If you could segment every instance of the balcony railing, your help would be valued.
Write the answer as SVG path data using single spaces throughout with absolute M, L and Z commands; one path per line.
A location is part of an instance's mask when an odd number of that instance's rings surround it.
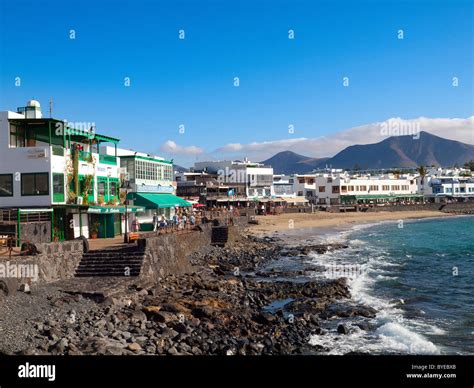
M 86 151 L 78 151 L 79 160 L 86 161 L 88 162 L 91 161 L 91 153 Z
M 99 162 L 103 164 L 117 165 L 117 158 L 114 156 L 102 154 L 100 154 L 99 157 Z
M 65 152 L 64 148 L 60 146 L 54 145 L 52 147 L 52 154 L 58 156 L 64 156 Z
M 98 155 L 99 159 L 99 163 L 103 164 L 116 165 L 117 163 L 117 158 L 114 156 L 102 154 Z M 92 161 L 92 155 L 90 152 L 84 151 L 78 151 L 79 153 L 79 160 L 90 162 Z M 95 157 L 97 157 L 97 154 L 95 154 Z

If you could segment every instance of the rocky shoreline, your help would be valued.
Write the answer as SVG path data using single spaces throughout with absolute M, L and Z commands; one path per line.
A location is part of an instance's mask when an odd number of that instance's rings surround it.
M 100 300 L 94 300 L 80 293 L 67 293 L 55 284 L 32 286 L 30 294 L 19 292 L 0 300 L 0 352 L 7 354 L 125 355 L 129 354 L 158 355 L 247 355 L 270 354 L 310 354 L 324 351 L 308 344 L 311 335 L 324 335 L 330 330 L 336 330 L 341 335 L 349 334 L 350 328 L 342 324 L 334 326 L 334 319 L 348 317 L 373 318 L 377 312 L 369 307 L 340 303 L 351 299 L 346 279 L 316 279 L 306 276 L 313 268 L 295 270 L 270 267 L 283 256 L 291 257 L 304 256 L 311 252 L 323 255 L 329 250 L 346 248 L 340 244 L 324 244 L 287 248 L 276 239 L 267 237 L 262 239 L 247 236 L 225 248 L 209 246 L 189 257 L 195 269 L 195 273 L 178 276 L 168 276 L 157 284 L 139 286 L 131 282 L 123 293 Z M 368 326 L 359 322 L 358 327 L 368 331 Z

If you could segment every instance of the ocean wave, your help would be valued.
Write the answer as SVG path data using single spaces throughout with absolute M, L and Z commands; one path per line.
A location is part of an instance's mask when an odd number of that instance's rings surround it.
M 390 322 L 380 326 L 374 333 L 369 333 L 356 327 L 351 327 L 352 333 L 348 335 L 343 335 L 333 332 L 328 333 L 324 335 L 312 335 L 309 340 L 309 344 L 313 346 L 322 348 L 321 352 L 330 355 L 341 355 L 353 352 L 366 352 L 372 354 L 403 354 L 426 355 L 436 355 L 441 353 L 438 347 L 430 341 L 399 323 L 394 322 Z
M 406 327 L 400 324 L 393 322 L 385 324 L 377 329 L 376 333 L 382 342 L 387 348 L 404 353 L 413 354 L 440 354 L 440 352 L 436 345 L 426 339 L 421 335 L 410 330 Z
M 396 276 L 388 276 L 380 275 L 380 274 L 376 276 L 376 279 L 378 280 L 385 281 L 392 280 L 396 280 L 399 278 Z

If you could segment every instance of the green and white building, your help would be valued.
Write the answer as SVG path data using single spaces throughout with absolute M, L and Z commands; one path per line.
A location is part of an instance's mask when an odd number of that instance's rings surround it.
M 174 215 L 177 208 L 182 207 L 188 207 L 193 205 L 176 195 L 176 183 L 174 177 L 173 164 L 173 160 L 165 160 L 164 158 L 131 150 L 117 149 L 116 152 L 120 158 L 121 188 L 122 192 L 127 193 L 127 205 L 144 207 L 144 211 L 135 215 L 141 225 L 142 230 L 152 229 L 153 213 L 165 215 L 168 220 Z M 103 152 L 107 154 L 113 154 L 116 150 L 109 146 L 103 148 Z
M 43 117 L 39 102 L 31 99 L 25 107 L 18 108 L 17 112 L 7 111 L 0 112 L 0 233 L 13 233 L 22 240 L 41 241 L 71 239 L 82 235 L 89 237 L 97 231 L 98 237 L 111 237 L 121 234 L 123 230 L 123 213 L 143 210 L 143 208 L 121 206 L 120 189 L 120 160 L 115 152 L 111 154 L 101 153 L 102 144 L 109 143 L 115 151 L 120 139 L 96 133 L 94 125 L 80 123 L 79 127 L 63 120 Z

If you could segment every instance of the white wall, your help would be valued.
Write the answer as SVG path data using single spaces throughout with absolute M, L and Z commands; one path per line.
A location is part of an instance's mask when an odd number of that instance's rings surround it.
M 19 118 L 24 118 L 23 116 L 14 112 L 5 111 L 0 113 L 0 174 L 14 174 L 13 178 L 14 182 L 13 187 L 14 197 L 0 197 L 0 207 L 16 207 L 39 206 L 50 206 L 52 199 L 51 153 L 50 147 L 33 147 L 9 148 L 9 135 L 10 131 L 9 126 L 8 119 Z M 21 196 L 21 173 L 33 173 L 35 172 L 47 172 L 49 175 L 49 187 L 50 185 L 49 195 L 39 196 Z

